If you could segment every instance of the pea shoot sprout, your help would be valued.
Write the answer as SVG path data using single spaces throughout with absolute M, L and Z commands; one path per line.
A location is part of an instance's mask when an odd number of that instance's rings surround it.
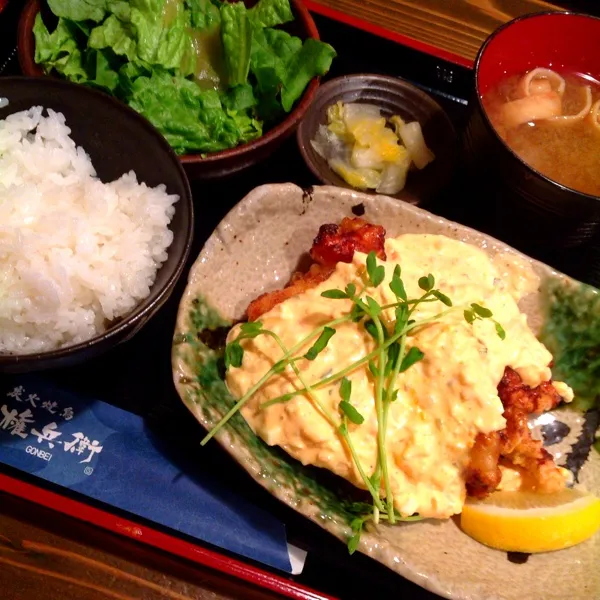
M 481 320 L 492 320 L 499 338 L 505 339 L 506 333 L 488 308 L 476 303 L 454 307 L 451 299 L 435 286 L 435 278 L 431 273 L 419 278 L 418 285 L 423 293 L 417 298 L 408 298 L 399 264 L 395 267 L 388 287 L 396 298 L 394 303 L 382 305 L 366 292 L 380 286 L 385 280 L 385 266 L 378 263 L 375 252 L 370 252 L 366 260 L 366 269 L 362 274 L 363 284 L 360 291 L 354 283 L 348 283 L 344 289 L 330 289 L 322 292 L 320 296 L 333 300 L 351 300 L 351 307 L 347 314 L 318 326 L 291 348 L 287 348 L 276 333 L 264 328 L 260 321 L 243 323 L 236 338 L 227 344 L 225 351 L 225 364 L 227 369 L 241 367 L 245 353 L 241 341 L 263 335 L 271 337 L 281 349 L 281 357 L 238 401 L 201 441 L 204 446 L 272 377 L 291 368 L 300 383 L 296 390 L 261 403 L 263 410 L 275 404 L 288 402 L 299 395 L 304 395 L 313 403 L 338 434 L 348 449 L 361 479 L 373 503 L 353 503 L 356 514 L 350 524 L 351 534 L 348 543 L 350 554 L 356 550 L 366 523 L 413 521 L 422 519 L 419 515 L 401 515 L 395 508 L 388 468 L 386 437 L 389 408 L 398 396 L 397 379 L 426 356 L 416 345 L 408 345 L 408 338 L 425 326 L 439 321 L 452 312 L 462 311 L 464 319 L 469 325 Z M 315 382 L 308 382 L 302 372 L 301 362 L 314 361 L 325 349 L 336 333 L 336 327 L 350 321 L 363 328 L 374 340 L 375 348 L 358 360 Z M 364 423 L 364 417 L 352 403 L 352 383 L 348 375 L 366 365 L 374 380 L 374 403 L 377 422 L 377 463 L 373 473 L 368 474 L 359 459 L 350 434 L 349 422 L 358 427 Z M 315 390 L 338 383 L 340 400 L 335 414 L 322 404 Z M 440 303 L 446 308 L 433 316 L 420 319 L 414 318 L 418 305 L 432 302 Z M 384 310 L 395 316 L 391 321 L 383 318 Z M 310 343 L 308 350 L 302 351 Z

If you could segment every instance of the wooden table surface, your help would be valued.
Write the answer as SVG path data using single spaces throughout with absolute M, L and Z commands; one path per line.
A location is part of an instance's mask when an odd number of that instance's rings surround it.
M 560 9 L 557 5 L 539 0 L 305 0 L 312 11 L 357 25 L 374 33 L 414 45 L 419 49 L 431 50 L 435 48 L 437 53 L 454 62 L 468 66 L 472 64 L 480 47 L 488 35 L 499 26 L 513 18 L 527 13 Z
M 274 600 L 277 596 L 197 565 L 180 560 L 122 537 L 8 495 L 0 493 L 0 599 L 5 600 L 229 600 L 240 598 L 251 600 Z

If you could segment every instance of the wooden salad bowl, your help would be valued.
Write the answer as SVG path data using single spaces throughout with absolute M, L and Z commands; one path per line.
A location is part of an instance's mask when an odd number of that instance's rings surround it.
M 223 177 L 243 170 L 259 162 L 271 154 L 284 141 L 291 136 L 306 113 L 314 98 L 321 79 L 316 76 L 308 85 L 290 113 L 275 126 L 269 129 L 259 138 L 233 148 L 206 154 L 199 153 L 180 155 L 180 159 L 189 178 L 212 179 Z M 23 74 L 29 76 L 45 76 L 44 70 L 35 62 L 35 41 L 33 33 L 33 27 L 37 14 L 43 9 L 40 0 L 28 0 L 21 14 L 18 26 L 18 59 Z M 289 0 L 296 19 L 290 25 L 290 32 L 304 40 L 309 38 L 320 39 L 316 25 L 308 10 L 301 0 Z M 254 4 L 252 1 L 244 0 L 246 4 Z M 0 0 L 0 7 L 4 1 Z

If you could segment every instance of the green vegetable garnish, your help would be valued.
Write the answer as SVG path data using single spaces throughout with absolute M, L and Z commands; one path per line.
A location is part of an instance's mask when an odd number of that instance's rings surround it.
M 107 0 L 48 0 L 48 5 L 52 11 L 56 16 L 68 19 L 72 21 L 84 21 L 88 20 L 98 22 L 104 18 L 108 2 Z
M 290 112 L 294 104 L 302 94 L 307 85 L 315 75 L 323 75 L 328 71 L 332 61 L 336 54 L 332 47 L 317 40 L 309 38 L 304 43 L 299 51 L 292 56 L 287 64 L 287 72 L 283 82 L 283 89 L 281 93 L 281 103 L 285 112 Z
M 247 10 L 242 2 L 230 3 L 225 3 L 221 9 L 221 31 L 227 74 L 227 81 L 230 86 L 242 85 L 247 81 L 250 64 L 250 56 L 252 40 L 252 35 L 250 21 Z
M 49 32 L 38 13 L 33 30 L 36 43 L 35 60 L 47 72 L 54 71 L 72 81 L 99 88 L 119 98 L 151 121 L 179 154 L 192 152 L 209 153 L 234 147 L 260 137 L 265 126 L 269 126 L 289 112 L 313 77 L 326 74 L 336 53 L 330 45 L 312 39 L 302 40 L 276 28 L 294 19 L 289 0 L 261 0 L 250 10 L 241 2 L 224 2 L 213 0 L 49 0 L 49 7 L 59 19 L 55 31 Z
M 226 345 L 225 360 L 228 368 L 242 366 L 244 352 L 241 341 L 263 335 L 273 338 L 282 350 L 282 356 L 236 404 L 207 435 L 200 444 L 205 445 L 250 398 L 267 383 L 272 376 L 290 367 L 296 375 L 302 388 L 262 403 L 261 410 L 274 404 L 288 402 L 298 395 L 306 395 L 320 411 L 346 444 L 362 480 L 372 499 L 372 505 L 363 504 L 352 524 L 352 534 L 348 542 L 349 552 L 354 552 L 358 546 L 362 529 L 368 521 L 388 520 L 392 524 L 398 521 L 420 519 L 418 515 L 404 516 L 395 511 L 389 476 L 386 437 L 389 408 L 398 396 L 397 378 L 424 358 L 424 353 L 408 340 L 420 327 L 441 320 L 451 312 L 463 311 L 465 320 L 469 323 L 489 318 L 494 322 L 497 334 L 504 340 L 504 330 L 492 317 L 490 310 L 476 303 L 454 307 L 447 296 L 435 287 L 435 277 L 431 274 L 421 277 L 418 283 L 424 294 L 415 300 L 407 298 L 399 267 L 395 268 L 389 287 L 395 295 L 396 302 L 383 306 L 365 292 L 379 286 L 385 279 L 385 267 L 377 262 L 376 254 L 372 252 L 367 256 L 364 286 L 358 292 L 355 284 L 349 283 L 344 290 L 334 289 L 324 291 L 320 296 L 333 300 L 350 300 L 352 304 L 345 316 L 320 325 L 290 349 L 286 348 L 277 334 L 267 329 L 259 321 L 242 324 L 238 336 Z M 360 359 L 315 382 L 308 382 L 297 363 L 315 360 L 335 334 L 337 325 L 355 321 L 359 327 L 363 327 L 375 341 L 375 349 Z M 374 472 L 368 475 L 359 459 L 353 445 L 349 423 L 359 428 L 364 422 L 364 417 L 352 402 L 352 384 L 347 375 L 366 364 L 375 382 L 375 410 L 377 421 L 377 441 L 378 461 Z M 338 405 L 339 415 L 331 415 L 315 394 L 315 390 L 338 381 L 341 400 Z M 411 319 L 417 306 L 429 302 L 440 302 L 448 308 L 433 316 L 419 320 Z M 396 317 L 395 323 L 382 322 L 384 311 L 391 311 Z M 312 342 L 307 352 L 302 353 L 302 349 Z
M 260 0 L 249 12 L 254 23 L 259 26 L 264 28 L 277 26 L 293 20 L 294 19 L 289 2 L 289 0 Z
M 553 375 L 555 379 L 566 382 L 576 392 L 573 406 L 583 411 L 595 409 L 600 410 L 600 293 L 592 287 L 581 285 L 566 285 L 561 282 L 550 283 L 547 290 L 549 310 L 542 335 L 542 339 L 554 356 Z M 600 439 L 595 446 L 600 452 Z
M 221 15 L 218 6 L 210 0 L 186 0 L 186 6 L 190 9 L 191 26 L 200 30 L 210 29 L 221 23 Z
M 66 78 L 76 82 L 82 82 L 89 78 L 84 68 L 82 55 L 75 37 L 78 33 L 73 23 L 69 21 L 61 19 L 55 31 L 50 34 L 45 27 L 40 14 L 38 14 L 34 24 L 33 31 L 36 39 L 35 62 L 46 65 L 47 70 L 54 69 Z
M 308 360 L 312 361 L 324 350 L 332 336 L 336 333 L 335 329 L 325 326 L 316 342 L 314 343 L 304 356 Z

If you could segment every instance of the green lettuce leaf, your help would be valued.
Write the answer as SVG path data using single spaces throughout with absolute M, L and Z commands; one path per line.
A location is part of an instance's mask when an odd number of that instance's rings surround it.
M 163 70 L 154 69 L 151 77 L 140 76 L 132 83 L 132 94 L 129 100 L 129 105 L 150 120 L 163 134 L 177 153 L 193 152 L 213 152 L 233 147 L 262 135 L 261 125 L 249 115 L 226 110 L 222 104 L 218 93 L 213 90 L 202 90 L 193 82 L 181 77 L 174 77 Z
M 191 62 L 190 66 L 194 74 L 196 82 L 202 89 L 220 89 L 225 87 L 226 77 L 225 66 L 223 58 L 223 47 L 220 26 L 216 25 L 211 28 L 202 30 L 198 29 L 193 29 L 191 33 L 192 39 L 192 46 L 188 57 Z
M 118 18 L 113 14 L 108 17 L 101 25 L 91 30 L 88 42 L 90 48 L 98 50 L 106 48 L 112 49 L 115 54 L 125 56 L 129 61 L 137 61 L 137 43 L 135 37 L 135 32 L 130 23 L 124 22 Z
M 299 38 L 292 36 L 283 30 L 254 28 L 253 32 L 250 70 L 256 81 L 256 93 L 258 100 L 257 112 L 261 118 L 272 122 L 281 116 L 283 112 L 279 97 L 282 88 L 287 75 L 287 66 L 294 56 L 302 48 L 302 42 Z
M 131 7 L 129 0 L 107 0 L 107 12 L 114 15 L 118 18 L 124 21 L 130 21 Z
M 90 79 L 86 82 L 88 85 L 102 89 L 111 93 L 115 93 L 120 82 L 118 68 L 119 70 L 119 58 L 110 50 L 101 50 L 97 51 L 89 51 L 86 56 L 86 67 L 87 73 Z
M 298 37 L 294 37 L 282 30 L 269 28 L 262 29 L 255 27 L 253 33 L 250 70 L 256 80 L 257 94 L 259 99 L 258 112 L 262 119 L 272 121 L 280 117 L 283 112 L 289 112 L 313 77 L 327 73 L 336 54 L 334 49 L 328 44 L 309 38 L 303 43 Z
M 336 54 L 331 46 L 320 41 L 309 38 L 303 43 L 299 38 L 291 36 L 282 30 L 266 28 L 262 30 L 255 28 L 253 32 L 253 40 L 250 69 L 257 82 L 259 101 L 258 111 L 263 119 L 272 120 L 280 116 L 282 111 L 289 112 L 313 77 L 327 73 Z
M 130 7 L 139 11 L 148 16 L 159 18 L 164 18 L 166 22 L 165 24 L 168 25 L 174 13 L 179 12 L 179 3 L 168 0 L 129 0 Z
M 242 2 L 224 4 L 220 9 L 221 17 L 221 32 L 225 64 L 229 85 L 233 86 L 246 83 L 250 65 L 252 38 L 252 32 L 247 10 Z
M 151 65 L 158 65 L 166 69 L 171 69 L 185 76 L 193 73 L 193 66 L 190 61 L 183 61 L 193 44 L 189 33 L 190 24 L 189 19 L 189 12 L 184 10 L 181 5 L 175 5 L 175 8 L 163 13 L 164 0 L 132 0 L 130 4 L 131 8 L 131 23 L 136 30 L 137 52 L 137 60 L 145 62 Z
M 139 65 L 158 65 L 186 76 L 194 72 L 195 65 L 192 40 L 189 33 L 190 21 L 189 12 L 185 11 L 182 4 L 167 3 L 163 0 L 133 0 L 129 2 L 116 1 L 109 4 L 109 8 L 116 11 L 91 31 L 88 46 L 94 49 L 111 49 L 117 54 L 125 57 L 130 61 Z
M 82 21 L 89 20 L 99 22 L 104 18 L 106 11 L 107 0 L 48 0 L 48 5 L 54 15 L 73 21 Z
M 281 65 L 276 68 L 281 69 L 280 74 L 281 78 L 285 77 L 287 66 L 292 59 L 302 48 L 302 42 L 300 38 L 293 36 L 282 30 L 270 28 L 267 28 L 262 31 L 262 37 L 256 32 L 260 39 L 264 41 L 262 47 L 262 51 L 270 54 L 272 59 L 276 65 Z M 265 60 L 269 62 L 269 57 Z
M 251 85 L 247 83 L 229 89 L 222 96 L 222 100 L 223 104 L 228 110 L 237 112 L 246 110 L 256 106 L 257 102 Z
M 247 111 L 226 110 L 227 117 L 235 124 L 239 132 L 239 140 L 238 144 L 246 143 L 262 136 L 263 132 L 262 122 L 256 119 Z
M 133 85 L 137 78 L 142 76 L 149 77 L 151 74 L 151 68 L 129 62 L 126 62 L 120 68 L 118 74 L 119 80 L 119 84 L 117 92 L 118 97 L 126 101 L 133 93 Z
M 53 70 L 68 79 L 102 89 L 123 100 L 154 123 L 177 152 L 212 152 L 233 147 L 262 135 L 262 119 L 271 123 L 290 110 L 313 76 L 325 74 L 335 54 L 331 46 L 309 39 L 303 44 L 300 39 L 273 27 L 293 19 L 289 0 L 261 0 L 249 11 L 242 2 L 224 2 L 217 0 L 49 0 L 50 9 L 59 17 L 57 29 L 50 34 L 39 14 L 33 27 L 36 44 L 35 60 L 48 72 Z
M 79 39 L 79 46 L 84 48 L 85 44 L 85 40 L 89 37 L 92 27 L 91 22 L 88 21 L 84 22 L 77 22 L 71 21 L 70 23 L 81 33 L 76 36 L 81 39 Z
M 220 11 L 218 6 L 210 0 L 186 0 L 186 5 L 190 11 L 191 27 L 203 30 L 208 29 L 220 24 L 221 20 Z
M 54 69 L 63 76 L 73 81 L 82 82 L 87 79 L 87 74 L 83 64 L 83 57 L 78 45 L 77 36 L 80 31 L 73 22 L 60 18 L 55 32 L 49 33 L 42 19 L 41 14 L 37 14 L 33 29 L 35 40 L 35 62 L 43 66 L 44 70 L 48 72 Z
M 289 0 L 260 0 L 249 12 L 254 23 L 260 27 L 272 27 L 292 21 L 294 19 Z
M 287 72 L 281 95 L 282 106 L 287 113 L 302 94 L 312 77 L 326 75 L 336 54 L 335 50 L 328 44 L 309 37 L 303 44 L 301 50 L 287 63 Z

